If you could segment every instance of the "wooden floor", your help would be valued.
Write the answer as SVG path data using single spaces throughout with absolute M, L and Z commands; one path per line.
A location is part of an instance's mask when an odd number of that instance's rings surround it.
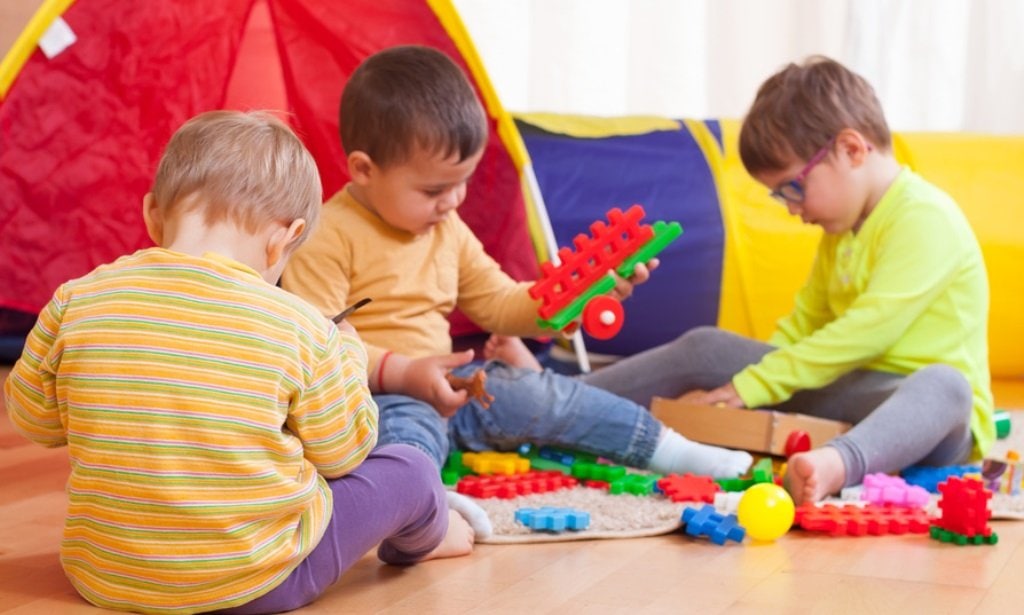
M 959 547 L 942 544 L 920 536 L 849 538 L 827 538 L 792 532 L 773 544 L 717 546 L 676 534 L 653 538 L 526 545 L 479 546 L 470 557 L 432 562 L 404 569 L 383 566 L 368 554 L 328 594 L 299 613 L 560 613 L 836 613 L 1011 613 L 1024 606 L 1024 522 L 993 522 L 1001 540 L 997 546 Z M 105 612 L 81 601 L 63 575 L 57 560 L 64 505 L 63 485 L 69 469 L 65 449 L 45 450 L 14 434 L 5 414 L 0 421 L 0 614 L 81 614 Z M 0 381 L 6 377 L 7 368 L 0 368 Z

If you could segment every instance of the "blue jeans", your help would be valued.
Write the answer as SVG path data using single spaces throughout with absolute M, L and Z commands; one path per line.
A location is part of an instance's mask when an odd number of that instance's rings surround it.
M 423 450 L 441 467 L 452 449 L 477 451 L 486 450 L 512 451 L 524 443 L 557 446 L 599 455 L 624 465 L 645 468 L 653 455 L 662 427 L 643 406 L 577 380 L 546 370 L 540 373 L 495 361 L 482 364 L 475 362 L 453 370 L 456 376 L 468 376 L 482 367 L 487 373 L 486 390 L 495 397 L 488 410 L 472 399 L 448 419 L 440 416 L 433 406 L 412 397 L 391 394 L 375 395 L 379 410 L 379 445 L 398 443 L 408 444 Z

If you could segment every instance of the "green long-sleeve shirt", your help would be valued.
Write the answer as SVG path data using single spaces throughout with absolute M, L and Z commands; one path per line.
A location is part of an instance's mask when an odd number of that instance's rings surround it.
M 769 343 L 779 347 L 733 377 L 733 384 L 748 407 L 772 406 L 790 398 L 797 390 L 818 389 L 858 367 L 906 375 L 936 362 L 960 369 L 972 387 L 974 404 L 971 425 L 977 455 L 985 454 L 995 438 L 988 358 L 987 329 L 989 294 L 987 276 L 980 248 L 966 218 L 952 198 L 910 170 L 904 169 L 857 232 L 823 235 L 809 279 L 797 295 L 793 311 L 781 320 Z

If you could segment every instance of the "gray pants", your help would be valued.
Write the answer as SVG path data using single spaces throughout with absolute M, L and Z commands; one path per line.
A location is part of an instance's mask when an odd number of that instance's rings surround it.
M 972 390 L 966 379 L 957 369 L 941 364 L 933 364 L 907 376 L 863 369 L 850 372 L 821 389 L 800 391 L 773 409 L 804 414 L 851 423 L 855 427 L 826 444 L 838 450 L 846 468 L 846 486 L 861 484 L 865 473 L 894 472 L 915 464 L 939 466 L 962 463 L 970 456 L 973 442 L 969 424 L 972 411 Z M 773 346 L 711 327 L 699 327 L 670 342 L 583 376 L 586 382 L 647 406 L 653 396 L 673 398 L 695 389 L 711 390 L 729 382 L 733 376 L 747 366 L 758 362 Z

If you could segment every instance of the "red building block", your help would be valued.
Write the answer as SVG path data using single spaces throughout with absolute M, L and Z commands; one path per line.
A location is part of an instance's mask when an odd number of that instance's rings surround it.
M 866 505 L 862 507 L 853 505 L 845 506 L 804 504 L 796 509 L 794 524 L 806 530 L 827 533 L 834 536 L 853 536 L 919 533 L 928 533 L 931 520 L 924 510 L 891 506 Z
M 714 494 L 720 491 L 720 487 L 711 477 L 703 476 L 697 476 L 688 473 L 684 475 L 670 474 L 657 481 L 657 487 L 674 502 L 687 501 L 699 501 L 709 503 L 714 503 Z
M 992 531 L 988 524 L 991 514 L 987 504 L 993 493 L 986 489 L 980 480 L 951 477 L 937 486 L 941 496 L 938 506 L 941 512 L 940 517 L 934 521 L 934 525 L 945 531 L 971 538 L 975 536 L 990 536 Z
M 503 476 L 466 476 L 459 481 L 456 487 L 456 492 L 479 498 L 495 498 L 509 499 L 522 495 L 547 492 L 574 487 L 578 484 L 577 480 L 557 471 L 532 471 L 523 474 Z
M 591 286 L 620 264 L 653 237 L 654 233 L 650 225 L 640 225 L 639 220 L 646 214 L 641 206 L 635 204 L 624 213 L 616 207 L 608 212 L 609 225 L 602 221 L 596 221 L 590 226 L 591 237 L 581 234 L 574 237 L 575 252 L 564 246 L 558 253 L 560 264 L 556 266 L 551 262 L 541 264 L 541 278 L 528 289 L 531 297 L 543 301 L 539 313 L 542 319 L 548 320 Z

